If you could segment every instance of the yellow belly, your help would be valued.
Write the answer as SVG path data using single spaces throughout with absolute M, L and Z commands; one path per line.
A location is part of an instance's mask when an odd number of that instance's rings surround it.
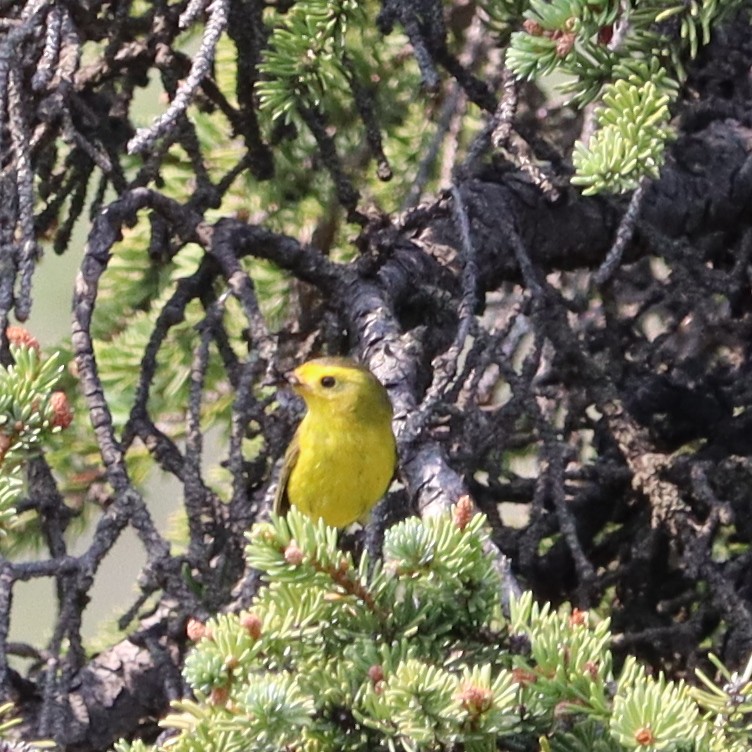
M 365 517 L 372 507 L 386 492 L 394 472 L 396 451 L 390 425 L 361 426 L 354 432 L 351 425 L 344 431 L 333 425 L 328 426 L 326 431 L 313 430 L 307 415 L 298 430 L 299 454 L 288 481 L 287 493 L 290 503 L 312 518 L 322 518 L 328 525 L 343 527 Z

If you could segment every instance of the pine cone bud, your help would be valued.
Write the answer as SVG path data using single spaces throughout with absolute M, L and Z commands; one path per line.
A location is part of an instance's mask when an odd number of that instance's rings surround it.
M 456 696 L 465 710 L 472 715 L 477 716 L 487 711 L 491 708 L 493 701 L 493 694 L 491 690 L 483 687 L 479 687 L 470 683 L 466 683 L 461 686 L 459 691 Z
M 566 57 L 573 48 L 576 40 L 576 34 L 567 31 L 557 38 L 556 43 L 556 53 L 557 57 L 562 58 Z
M 575 626 L 586 626 L 588 622 L 588 616 L 587 612 L 582 611 L 578 608 L 574 608 L 571 613 L 569 619 L 570 625 Z
M 599 44 L 604 45 L 608 45 L 613 37 L 614 28 L 612 24 L 608 24 L 600 29 L 597 36 L 597 40 Z
M 588 661 L 584 664 L 584 668 L 589 677 L 594 681 L 598 680 L 599 674 L 599 667 L 597 662 L 593 661 Z
M 635 734 L 635 740 L 639 746 L 650 746 L 654 744 L 656 740 L 655 735 L 649 727 L 645 727 L 638 730 Z
M 472 498 L 468 495 L 463 495 L 457 502 L 453 509 L 453 519 L 454 523 L 459 530 L 464 530 L 472 519 L 475 512 L 475 506 Z
M 229 697 L 229 691 L 227 687 L 221 686 L 219 687 L 215 687 L 211 690 L 210 697 L 210 703 L 215 706 L 223 706 L 226 704 Z
M 255 640 L 259 639 L 262 633 L 262 622 L 260 618 L 256 613 L 249 612 L 242 615 L 240 621 L 241 624 Z
M 295 540 L 291 540 L 285 549 L 284 553 L 284 557 L 287 563 L 293 566 L 300 565 L 304 559 L 304 555 L 302 551 Z
M 6 328 L 6 335 L 9 342 L 11 344 L 32 349 L 39 353 L 41 348 L 38 340 L 23 327 L 11 325 Z
M 539 36 L 543 35 L 544 31 L 542 25 L 538 22 L 532 19 L 526 19 L 523 23 L 523 29 L 529 34 L 533 36 Z
M 50 405 L 53 411 L 52 424 L 53 428 L 58 428 L 65 429 L 72 423 L 73 417 L 73 412 L 71 408 L 66 394 L 61 391 L 54 391 L 50 397 Z
M 196 642 L 202 639 L 206 634 L 206 627 L 205 623 L 194 617 L 189 617 L 189 618 L 186 624 L 186 635 L 192 642 Z

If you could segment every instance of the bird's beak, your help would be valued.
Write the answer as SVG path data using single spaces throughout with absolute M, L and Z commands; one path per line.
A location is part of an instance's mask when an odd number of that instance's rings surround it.
M 294 371 L 286 374 L 286 379 L 288 384 L 296 393 L 300 394 L 302 389 L 304 388 L 304 384 Z

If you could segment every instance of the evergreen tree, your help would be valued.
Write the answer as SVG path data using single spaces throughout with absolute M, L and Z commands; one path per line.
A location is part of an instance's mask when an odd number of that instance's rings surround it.
M 281 722 L 267 710 L 280 702 L 291 744 L 372 744 L 395 748 L 506 747 L 734 749 L 746 733 L 752 624 L 748 577 L 752 511 L 748 204 L 752 47 L 748 4 L 742 2 L 435 0 L 110 0 L 0 0 L 0 648 L 0 691 L 15 704 L 24 740 L 49 738 L 68 750 L 107 750 L 122 735 L 152 741 L 170 701 L 181 699 L 172 722 L 192 725 L 244 706 L 261 744 Z M 301 409 L 278 381 L 293 365 L 319 354 L 355 354 L 383 381 L 394 406 L 401 475 L 366 531 L 366 560 L 339 553 L 331 533 L 292 518 L 263 528 L 281 460 Z M 95 580 L 126 529 L 134 532 L 145 558 L 136 593 L 121 608 L 112 636 L 86 644 L 81 626 Z M 77 258 L 71 337 L 45 352 L 28 322 L 43 253 Z M 31 579 L 51 582 L 57 611 L 46 642 L 10 639 L 14 590 Z M 157 470 L 173 479 L 178 513 L 169 526 L 158 525 L 150 478 Z M 446 513 L 471 496 L 490 523 L 459 534 Z M 442 549 L 441 571 L 392 572 L 395 561 L 418 566 L 425 545 Z M 545 635 L 587 638 L 570 677 L 567 657 Z M 184 628 L 189 619 L 214 631 L 193 650 Z M 237 643 L 245 676 L 229 679 L 226 650 Z M 501 611 L 515 580 L 534 594 Z M 324 695 L 305 683 L 316 653 Z M 566 602 L 594 621 L 578 632 Z M 211 722 L 206 744 L 236 729 Z M 413 713 L 414 696 L 425 695 L 426 713 Z M 363 548 L 346 535 L 341 548 Z M 332 633 L 316 627 L 337 618 Z

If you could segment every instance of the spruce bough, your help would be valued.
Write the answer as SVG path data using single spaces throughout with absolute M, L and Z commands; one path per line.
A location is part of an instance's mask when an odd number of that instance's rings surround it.
M 702 696 L 683 683 L 652 677 L 630 657 L 616 677 L 613 671 L 608 620 L 574 609 L 553 610 L 536 604 L 528 592 L 513 603 L 508 616 L 501 610 L 499 577 L 484 552 L 485 516 L 447 515 L 423 520 L 409 518 L 386 532 L 383 561 L 370 562 L 365 555 L 358 564 L 337 548 L 337 531 L 292 509 L 286 517 L 255 525 L 249 534 L 248 563 L 264 573 L 266 581 L 247 612 L 220 615 L 205 624 L 191 624 L 190 633 L 198 641 L 183 670 L 196 698 L 179 701 L 162 724 L 176 733 L 164 746 L 175 752 L 233 752 L 237 750 L 373 751 L 464 750 L 550 750 L 554 752 L 619 752 L 623 750 L 737 752 L 748 749 L 744 718 L 724 716 L 718 693 L 712 712 L 701 703 Z M 142 742 L 117 744 L 117 752 L 143 752 L 150 748 Z

